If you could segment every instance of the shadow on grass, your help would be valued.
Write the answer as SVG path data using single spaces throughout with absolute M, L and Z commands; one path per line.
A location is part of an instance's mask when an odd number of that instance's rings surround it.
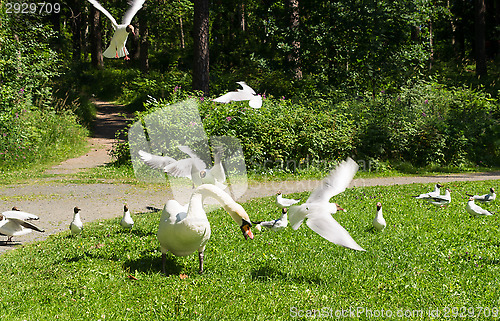
M 141 257 L 140 259 L 128 260 L 123 265 L 123 269 L 131 271 L 137 271 L 145 273 L 156 273 L 162 271 L 162 262 L 161 257 L 151 255 L 150 253 L 146 253 L 145 257 Z M 178 275 L 183 270 L 183 266 L 178 263 L 175 257 L 171 255 L 167 255 L 166 259 L 165 274 L 166 276 L 173 275 Z
M 272 282 L 278 280 L 290 281 L 296 283 L 301 283 L 318 284 L 323 282 L 323 280 L 316 276 L 306 276 L 308 275 L 300 276 L 295 276 L 288 274 L 286 274 L 279 270 L 269 265 L 265 265 L 255 269 L 251 272 L 251 276 L 253 280 L 264 282 Z

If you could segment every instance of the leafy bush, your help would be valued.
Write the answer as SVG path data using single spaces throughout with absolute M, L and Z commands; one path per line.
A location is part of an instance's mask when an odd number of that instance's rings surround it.
M 500 164 L 500 106 L 486 94 L 466 88 L 449 88 L 433 83 L 422 83 L 404 88 L 396 93 L 380 93 L 375 97 L 343 98 L 339 95 L 333 100 L 308 100 L 296 101 L 269 97 L 265 98 L 261 109 L 250 108 L 247 102 L 236 102 L 228 104 L 215 103 L 201 96 L 196 96 L 204 128 L 208 136 L 230 135 L 241 141 L 248 168 L 258 170 L 278 169 L 292 172 L 310 165 L 328 168 L 336 161 L 350 155 L 373 164 L 380 170 L 387 167 L 386 162 L 393 161 L 412 164 L 416 166 L 469 166 L 475 164 L 494 166 Z M 167 100 L 152 101 L 144 113 L 139 114 L 138 119 L 142 119 L 151 112 L 170 105 L 193 95 L 176 89 Z M 121 153 L 129 150 L 120 146 Z M 165 123 L 171 124 L 167 116 Z

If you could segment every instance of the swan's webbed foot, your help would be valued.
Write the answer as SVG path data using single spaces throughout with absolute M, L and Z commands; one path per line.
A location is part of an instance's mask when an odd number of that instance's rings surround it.
M 199 274 L 202 274 L 203 272 L 203 268 L 204 254 L 203 252 L 199 252 Z

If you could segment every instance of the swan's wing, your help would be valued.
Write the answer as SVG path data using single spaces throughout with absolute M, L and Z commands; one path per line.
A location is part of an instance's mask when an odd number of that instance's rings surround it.
M 158 169 L 162 169 L 162 170 L 170 164 L 174 163 L 176 160 L 170 157 L 166 156 L 159 156 L 151 154 L 142 150 L 139 150 L 139 154 L 143 162 L 152 168 Z
M 328 202 L 330 198 L 344 191 L 350 183 L 358 169 L 358 165 L 355 161 L 348 157 L 348 158 L 337 166 L 337 168 L 331 171 L 328 177 L 323 180 L 320 186 L 315 189 L 311 194 L 306 202 L 309 203 L 321 203 Z
M 8 219 L 17 219 L 25 221 L 28 220 L 38 220 L 39 218 L 38 216 L 26 212 L 20 211 L 7 211 L 2 213 L 2 215 Z
M 118 25 L 116 21 L 112 15 L 103 7 L 102 6 L 98 1 L 94 0 L 88 0 L 94 7 L 100 11 L 110 19 L 113 25 L 114 29 L 116 29 Z
M 329 213 L 325 212 L 321 214 L 308 215 L 308 219 L 306 223 L 312 230 L 327 240 L 338 245 L 355 250 L 365 251 L 362 247 L 358 245 L 350 235 Z
M 136 14 L 142 7 L 145 1 L 146 0 L 136 0 L 132 1 L 128 1 L 130 6 L 129 8 L 124 15 L 122 20 L 122 24 L 127 25 L 129 25 Z

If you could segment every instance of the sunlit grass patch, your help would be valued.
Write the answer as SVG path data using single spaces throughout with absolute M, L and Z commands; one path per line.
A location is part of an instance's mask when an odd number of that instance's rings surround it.
M 329 243 L 304 225 L 295 232 L 290 227 L 281 232 L 264 231 L 260 233 L 254 230 L 256 239 L 245 241 L 239 229 L 221 208 L 208 214 L 212 227 L 212 235 L 205 252 L 205 274 L 198 275 L 197 254 L 184 257 L 167 256 L 167 276 L 161 273 L 161 254 L 156 236 L 160 213 L 132 214 L 136 224 L 130 234 L 119 226 L 119 218 L 86 224 L 82 236 L 70 237 L 68 231 L 50 237 L 44 242 L 29 244 L 0 256 L 0 315 L 3 320 L 103 319 L 122 320 L 140 319 L 219 320 L 286 320 L 313 311 L 321 311 L 326 314 L 351 308 L 378 309 L 393 312 L 420 309 L 426 313 L 431 309 L 459 306 L 495 308 L 500 304 L 495 285 L 500 268 L 500 222 L 497 216 L 473 219 L 465 211 L 465 192 L 480 193 L 498 185 L 500 181 L 460 182 L 444 184 L 452 190 L 452 202 L 447 208 L 440 208 L 409 197 L 432 189 L 433 184 L 419 184 L 352 188 L 332 199 L 348 210 L 333 215 L 338 221 L 367 252 L 356 252 Z M 251 200 L 243 205 L 253 220 L 272 219 L 280 216 L 273 197 Z M 370 231 L 377 201 L 382 202 L 387 225 L 384 232 Z M 498 202 L 482 205 L 495 213 L 500 209 Z M 308 192 L 285 196 L 307 198 Z

